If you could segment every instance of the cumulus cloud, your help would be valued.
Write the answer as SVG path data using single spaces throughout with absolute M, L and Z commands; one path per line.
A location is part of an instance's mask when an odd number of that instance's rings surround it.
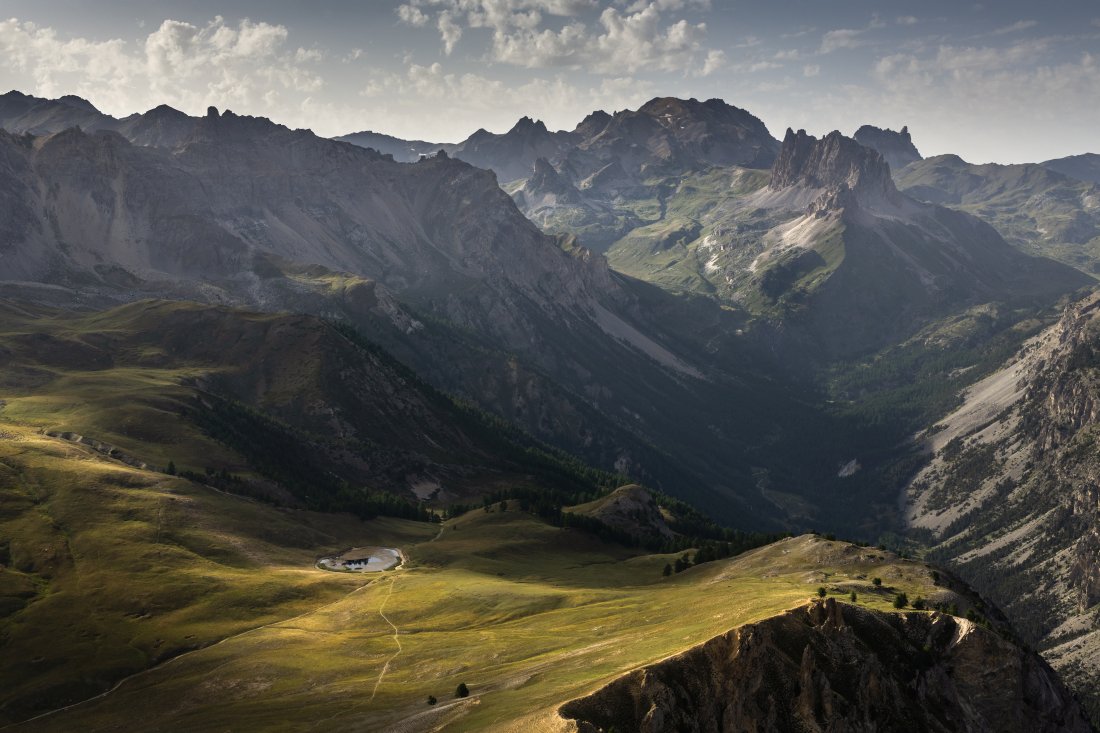
M 451 54 L 455 46 L 462 36 L 462 28 L 454 21 L 453 17 L 449 11 L 444 11 L 439 14 L 437 21 L 437 26 L 441 36 L 444 46 L 444 50 L 447 55 Z
M 708 76 L 718 71 L 726 66 L 728 62 L 726 55 L 723 51 L 711 49 L 707 54 L 702 67 L 699 71 L 700 76 Z
M 195 112 L 209 105 L 272 108 L 287 94 L 301 95 L 316 92 L 323 87 L 323 80 L 312 67 L 323 57 L 317 49 L 287 49 L 288 30 L 284 26 L 244 20 L 233 26 L 219 16 L 203 26 L 167 19 L 138 46 L 119 40 L 95 41 L 82 38 L 62 39 L 55 30 L 15 19 L 0 22 L 0 51 L 9 66 L 32 77 L 34 93 L 49 97 L 72 92 L 90 98 L 106 109 L 122 113 L 165 103 Z
M 407 4 L 403 4 L 397 7 L 396 12 L 401 21 L 410 25 L 418 27 L 423 26 L 428 22 L 429 16 L 417 7 Z
M 465 28 L 485 28 L 493 31 L 488 57 L 494 61 L 527 68 L 582 68 L 601 74 L 650 70 L 686 72 L 701 75 L 713 73 L 724 61 L 718 49 L 705 48 L 706 24 L 685 19 L 666 20 L 663 14 L 674 11 L 709 8 L 709 0 L 636 0 L 623 8 L 605 7 L 592 22 L 590 14 L 600 6 L 594 0 L 409 0 L 397 13 L 413 25 L 423 25 L 429 12 L 434 14 L 445 54 L 450 55 Z M 565 19 L 554 24 L 547 24 L 547 17 Z

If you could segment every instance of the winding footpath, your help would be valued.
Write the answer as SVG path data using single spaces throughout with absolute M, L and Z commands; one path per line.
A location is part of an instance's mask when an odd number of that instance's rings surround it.
M 386 661 L 376 681 L 370 697 L 368 703 L 373 701 L 377 693 L 378 689 L 392 662 L 395 659 L 403 652 L 402 644 L 399 638 L 399 630 L 385 614 L 384 609 L 392 594 L 397 578 L 392 577 L 388 593 L 381 603 L 378 612 L 381 617 L 393 630 L 393 639 L 397 647 L 397 651 Z

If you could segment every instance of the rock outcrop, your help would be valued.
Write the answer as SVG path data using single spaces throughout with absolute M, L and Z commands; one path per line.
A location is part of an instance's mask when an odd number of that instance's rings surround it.
M 739 733 L 743 731 L 909 732 L 1088 733 L 1092 729 L 1074 699 L 1040 657 L 969 621 L 937 613 L 883 613 L 826 600 L 733 630 L 677 656 L 630 673 L 590 695 L 562 706 L 560 716 L 575 721 L 580 733 L 694 731 L 701 733 Z
M 900 131 L 879 128 L 871 125 L 863 125 L 852 136 L 860 144 L 877 150 L 889 164 L 892 171 L 899 171 L 912 162 L 922 160 L 922 156 L 914 145 L 907 127 L 903 127 Z

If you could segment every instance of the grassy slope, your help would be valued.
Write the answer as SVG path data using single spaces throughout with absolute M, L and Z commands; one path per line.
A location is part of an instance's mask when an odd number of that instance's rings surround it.
M 140 470 L 100 457 L 88 448 L 51 438 L 6 419 L 0 424 L 0 541 L 10 555 L 0 573 L 0 707 L 0 723 L 82 699 L 151 664 L 242 631 L 293 616 L 337 599 L 364 583 L 363 577 L 314 570 L 313 563 L 319 554 L 366 542 L 385 544 L 413 541 L 432 531 L 425 525 L 388 519 L 363 523 L 350 517 L 282 511 L 257 503 L 230 497 L 183 480 Z
M 634 556 L 567 530 L 554 529 L 516 511 L 486 513 L 478 510 L 448 522 L 438 540 L 407 545 L 412 565 L 309 615 L 259 630 L 182 658 L 127 683 L 108 697 L 15 729 L 20 730 L 105 730 L 120 726 L 133 730 L 303 730 L 307 720 L 319 730 L 425 730 L 452 717 L 448 731 L 552 729 L 557 704 L 593 689 L 625 671 L 679 651 L 742 623 L 760 619 L 805 601 L 820 584 L 838 593 L 858 589 L 861 603 L 888 609 L 895 588 L 929 597 L 935 593 L 926 567 L 874 550 L 863 550 L 809 536 L 790 539 L 727 561 L 716 561 L 666 579 L 660 573 L 669 556 Z M 451 698 L 459 681 L 469 685 L 473 696 L 461 703 Z M 874 593 L 870 577 L 882 576 L 885 588 Z M 434 709 L 424 702 L 429 694 L 441 700 Z
M 936 201 L 976 215 L 993 225 L 1011 244 L 1030 254 L 1052 258 L 1095 276 L 1100 272 L 1100 202 L 1095 185 L 1068 178 L 1037 165 L 979 165 L 969 164 L 953 156 L 938 156 L 908 165 L 894 175 L 898 188 L 919 198 Z
M 729 296 L 727 284 L 707 270 L 706 264 L 714 252 L 702 250 L 700 246 L 706 236 L 714 231 L 737 226 L 742 216 L 728 214 L 731 202 L 767 184 L 766 172 L 735 168 L 731 170 L 717 168 L 687 176 L 676 182 L 668 182 L 669 192 L 664 206 L 650 212 L 647 223 L 622 237 L 607 252 L 608 261 L 614 269 L 673 291 L 684 291 Z
M 868 578 L 876 575 L 912 596 L 933 594 L 926 569 L 874 550 L 856 564 L 844 565 L 844 546 L 803 538 L 663 579 L 660 572 L 671 556 L 639 556 L 568 530 L 555 529 L 519 512 L 474 512 L 449 523 L 435 542 L 433 526 L 389 520 L 361 523 L 349 518 L 283 511 L 226 496 L 189 482 L 104 459 L 87 448 L 41 435 L 41 429 L 74 430 L 118 445 L 146 460 L 200 466 L 223 449 L 175 416 L 187 393 L 179 382 L 195 368 L 161 353 L 128 354 L 109 363 L 88 364 L 99 335 L 123 327 L 115 313 L 102 323 L 95 317 L 0 331 L 7 367 L 1 370 L 0 457 L 0 561 L 0 653 L 4 658 L 0 722 L 87 698 L 133 672 L 165 662 L 101 699 L 15 729 L 240 730 L 302 730 L 305 721 L 336 730 L 423 729 L 439 716 L 457 715 L 454 730 L 513 728 L 551 719 L 554 707 L 634 667 L 659 659 L 735 626 L 801 603 L 820 585 L 860 591 L 861 601 L 888 608 L 892 591 L 872 593 Z M 414 563 L 356 591 L 368 578 L 317 571 L 312 562 L 324 552 L 364 544 L 396 545 L 409 550 Z M 450 694 L 461 680 L 472 686 L 473 698 L 454 705 Z M 423 702 L 430 693 L 443 702 L 433 709 Z M 202 650 L 164 662 L 196 646 Z

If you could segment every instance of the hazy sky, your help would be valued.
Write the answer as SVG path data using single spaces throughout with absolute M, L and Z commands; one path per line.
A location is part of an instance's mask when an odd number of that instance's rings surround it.
M 194 114 L 214 105 L 331 135 L 366 129 L 441 142 L 458 141 L 479 127 L 503 132 L 524 114 L 544 120 L 550 128 L 572 128 L 588 111 L 632 108 L 655 96 L 720 97 L 761 117 L 778 138 L 789 125 L 820 135 L 837 128 L 850 135 L 863 122 L 896 128 L 907 124 L 922 154 L 955 152 L 972 161 L 1023 162 L 1100 149 L 1100 2 L 989 0 L 980 4 L 954 1 L 770 0 L 193 0 L 1 0 L 0 11 L 0 86 L 43 96 L 79 94 L 111 114 L 123 115 L 166 103 Z

